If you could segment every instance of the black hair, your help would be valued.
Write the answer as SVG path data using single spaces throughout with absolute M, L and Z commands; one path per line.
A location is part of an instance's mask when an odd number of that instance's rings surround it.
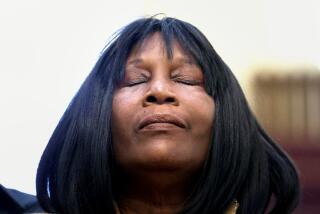
M 154 33 L 159 32 L 163 38 L 169 58 L 172 54 L 172 42 L 177 41 L 186 53 L 191 55 L 204 72 L 206 92 L 215 100 L 215 117 L 212 141 L 209 149 L 209 153 L 197 186 L 181 213 L 223 213 L 236 198 L 240 205 L 237 213 L 244 214 L 252 213 L 259 214 L 271 209 L 270 213 L 290 213 L 297 206 L 299 195 L 299 181 L 295 167 L 283 150 L 273 141 L 258 123 L 250 110 L 244 95 L 236 79 L 229 68 L 218 55 L 204 35 L 193 25 L 174 18 L 161 18 L 151 17 L 138 19 L 122 29 L 106 47 L 93 69 L 69 105 L 56 128 L 41 158 L 37 173 L 37 197 L 42 207 L 48 212 L 75 213 L 115 213 L 113 201 L 115 200 L 114 162 L 111 132 L 111 120 L 112 102 L 114 90 L 122 79 L 124 75 L 126 61 L 131 51 Z M 274 202 L 270 205 L 272 197 Z

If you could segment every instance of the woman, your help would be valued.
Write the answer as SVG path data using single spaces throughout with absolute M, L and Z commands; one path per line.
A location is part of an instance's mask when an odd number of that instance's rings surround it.
M 286 155 L 265 132 L 258 123 L 250 110 L 240 87 L 231 71 L 214 50 L 203 34 L 191 24 L 172 18 L 157 19 L 153 17 L 136 20 L 124 28 L 107 47 L 67 109 L 55 130 L 42 156 L 37 173 L 37 196 L 44 209 L 50 212 L 73 213 L 256 213 L 263 213 L 270 209 L 272 213 L 290 213 L 297 205 L 299 190 L 299 184 L 296 171 L 292 163 Z

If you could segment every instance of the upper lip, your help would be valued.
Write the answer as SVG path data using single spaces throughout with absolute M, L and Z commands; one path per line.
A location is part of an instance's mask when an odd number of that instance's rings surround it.
M 145 117 L 140 121 L 138 128 L 141 129 L 150 124 L 157 123 L 168 123 L 173 124 L 181 128 L 186 128 L 186 125 L 184 121 L 178 117 L 174 115 L 170 114 L 153 114 Z

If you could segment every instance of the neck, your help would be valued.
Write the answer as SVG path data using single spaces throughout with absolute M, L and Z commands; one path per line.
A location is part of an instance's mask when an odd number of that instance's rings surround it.
M 121 211 L 126 214 L 135 214 L 140 212 L 152 214 L 169 214 L 176 213 L 183 208 L 194 187 L 196 180 L 193 176 L 188 176 L 184 173 L 180 173 L 175 171 L 155 171 L 153 172 L 136 172 L 132 174 L 123 174 L 119 177 L 123 178 L 119 183 L 117 191 L 118 193 L 117 203 Z

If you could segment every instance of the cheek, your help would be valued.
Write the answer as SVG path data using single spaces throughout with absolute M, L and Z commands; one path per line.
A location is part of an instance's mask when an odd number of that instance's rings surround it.
M 112 105 L 112 115 L 115 117 L 121 116 L 122 113 L 126 113 L 128 109 L 128 106 L 131 106 L 133 103 L 132 99 L 134 99 L 134 96 L 133 96 L 128 93 L 116 92 L 114 95 Z
M 213 124 L 214 120 L 215 110 L 215 104 L 213 98 L 206 93 L 205 91 L 200 89 L 201 90 L 190 91 L 185 97 L 185 103 L 187 106 L 188 114 L 192 116 L 193 123 L 197 125 L 202 124 L 200 127 L 204 130 L 212 129 Z
M 189 96 L 189 101 L 188 99 L 189 106 L 188 111 L 189 109 L 189 115 L 191 115 L 191 123 L 192 125 L 191 130 L 195 139 L 196 144 L 194 149 L 198 151 L 199 157 L 205 158 L 209 147 L 212 141 L 213 127 L 215 112 L 215 104 L 213 98 L 209 96 L 206 92 L 194 93 L 193 96 Z M 201 141 L 201 144 L 197 143 Z
M 197 153 L 197 157 L 201 158 L 205 158 L 210 144 L 211 143 L 214 119 L 215 115 L 215 104 L 213 98 L 207 94 L 204 90 L 189 91 L 184 98 L 184 103 L 186 107 L 187 113 L 190 117 L 189 116 L 191 126 L 191 130 L 193 138 L 193 148 Z
M 112 115 L 113 119 L 112 124 L 121 125 L 119 126 L 125 125 L 132 120 L 136 112 L 139 102 L 141 96 L 138 91 L 132 91 L 123 89 L 119 89 L 121 90 L 115 92 L 114 94 L 112 106 Z
M 130 124 L 130 120 L 131 114 L 130 109 L 132 109 L 131 104 L 131 99 L 128 98 L 126 94 L 119 93 L 115 93 L 113 100 L 112 107 L 112 122 L 111 120 L 112 140 L 116 159 L 122 159 L 122 156 L 126 153 L 124 148 L 125 148 L 124 142 L 128 142 L 129 141 L 131 137 L 129 132 L 128 132 Z
M 132 125 L 134 117 L 135 108 L 136 104 L 135 103 L 134 96 L 130 96 L 130 94 L 128 93 L 122 93 L 116 92 L 113 99 L 112 108 L 112 123 L 111 121 L 112 127 L 112 133 L 113 139 L 115 139 L 118 141 L 123 141 L 122 137 L 123 138 L 127 138 L 129 128 Z

